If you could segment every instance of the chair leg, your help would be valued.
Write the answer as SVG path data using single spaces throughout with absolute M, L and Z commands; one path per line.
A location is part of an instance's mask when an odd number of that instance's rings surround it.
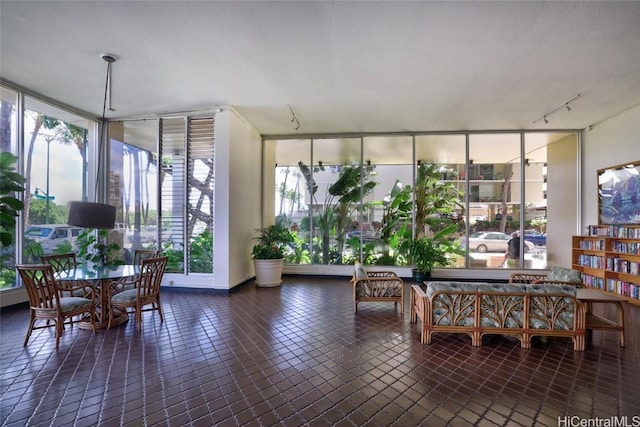
M 140 306 L 136 306 L 135 310 L 136 310 L 135 314 L 137 325 L 138 331 L 141 332 L 142 326 L 142 307 Z
M 161 323 L 163 323 L 163 314 L 162 310 L 159 299 L 156 303 L 157 305 L 157 310 L 159 313 Z
M 59 318 L 56 322 L 55 326 L 56 332 L 56 349 L 58 349 L 61 336 L 63 332 L 63 326 L 64 320 Z
M 35 320 L 35 317 L 33 312 L 32 310 L 30 317 L 30 322 L 29 326 L 25 339 L 23 346 L 26 346 L 30 337 L 30 336 L 32 333 L 36 318 Z

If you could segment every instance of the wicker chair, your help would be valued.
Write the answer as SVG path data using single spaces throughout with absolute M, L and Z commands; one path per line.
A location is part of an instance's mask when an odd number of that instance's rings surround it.
M 534 273 L 512 273 L 509 279 L 509 283 L 517 283 L 530 284 L 537 283 L 567 285 L 572 285 L 578 288 L 583 286 L 581 275 L 579 271 L 561 267 L 552 267 L 548 274 Z
M 57 254 L 50 254 L 41 256 L 41 260 L 43 264 L 48 264 L 53 267 L 54 273 L 57 278 L 59 273 L 63 271 L 77 269 L 76 255 L 72 252 L 67 253 Z M 78 281 L 70 282 L 72 281 L 59 280 L 55 281 L 58 287 L 62 292 L 62 297 L 72 296 L 76 297 L 91 298 L 94 292 L 94 288 L 90 282 L 83 283 Z
M 354 312 L 357 312 L 358 303 L 366 301 L 373 302 L 378 302 L 382 301 L 393 302 L 396 308 L 399 302 L 402 316 L 404 309 L 404 281 L 392 271 L 366 271 L 358 261 L 355 265 L 355 271 L 352 279 L 353 287 Z
M 136 249 L 134 252 L 133 264 L 137 266 L 141 265 L 143 259 L 151 258 L 155 258 L 159 256 L 161 256 L 160 255 L 159 251 L 155 250 L 145 249 Z
M 113 282 L 111 285 L 111 291 L 112 295 L 110 303 L 109 320 L 108 328 L 110 328 L 114 315 L 114 310 L 119 310 L 127 313 L 127 309 L 133 309 L 135 314 L 138 330 L 141 331 L 142 323 L 142 312 L 149 311 L 158 311 L 162 323 L 163 317 L 160 301 L 160 286 L 168 258 L 168 257 L 147 258 L 141 261 L 140 272 L 133 280 Z M 151 308 L 144 308 L 150 304 Z
M 48 264 L 40 265 L 18 265 L 16 268 L 28 293 L 30 308 L 30 323 L 24 343 L 25 347 L 33 330 L 51 327 L 55 327 L 56 349 L 58 349 L 61 336 L 63 332 L 65 321 L 74 322 L 73 317 L 78 316 L 89 316 L 94 333 L 96 329 L 95 320 L 95 309 L 93 297 L 85 298 L 72 296 L 64 297 L 56 282 L 53 266 Z M 46 324 L 39 326 L 35 325 L 37 320 L 45 320 Z M 49 322 L 53 320 L 53 325 Z

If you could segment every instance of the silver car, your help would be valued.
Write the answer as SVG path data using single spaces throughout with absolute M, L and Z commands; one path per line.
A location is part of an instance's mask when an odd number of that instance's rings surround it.
M 486 231 L 488 232 L 475 232 L 470 235 L 468 241 L 468 245 L 471 251 L 479 252 L 483 253 L 488 252 L 506 252 L 509 240 L 512 239 L 510 235 L 500 232 Z M 534 251 L 534 244 L 525 240 L 524 243 L 524 252 Z M 461 240 L 461 247 L 467 247 L 467 239 L 463 237 Z

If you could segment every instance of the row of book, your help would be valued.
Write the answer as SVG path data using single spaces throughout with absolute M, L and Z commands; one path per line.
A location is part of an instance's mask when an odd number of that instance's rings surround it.
M 625 238 L 640 239 L 640 226 L 606 225 L 608 226 L 600 225 L 591 225 L 587 227 L 587 234 L 590 236 L 601 236 L 614 237 Z
M 611 279 L 607 280 L 607 291 L 614 293 L 634 299 L 640 300 L 640 285 L 629 282 L 620 281 Z
M 593 288 L 604 290 L 605 285 L 604 283 L 604 279 L 602 278 L 589 275 L 587 275 L 583 273 L 582 276 L 582 280 L 584 284 L 588 287 Z
M 596 268 L 600 269 L 604 267 L 604 257 L 592 255 L 580 254 L 578 257 L 577 262 L 579 265 L 592 268 Z
M 598 251 L 602 251 L 605 249 L 604 240 L 581 240 L 579 243 L 580 249 Z
M 640 255 L 640 243 L 638 242 L 629 243 L 620 241 L 614 241 L 612 244 L 612 249 L 617 252 L 631 254 L 636 255 Z
M 635 275 L 639 275 L 639 264 L 636 262 L 634 262 L 620 258 L 614 257 L 606 259 L 606 266 L 607 270 L 629 274 Z

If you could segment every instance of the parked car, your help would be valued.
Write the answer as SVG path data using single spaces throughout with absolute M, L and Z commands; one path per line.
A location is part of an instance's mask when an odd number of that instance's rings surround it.
M 60 245 L 68 241 L 72 246 L 74 250 L 77 250 L 76 244 L 77 238 L 82 229 L 78 227 L 74 227 L 64 224 L 37 224 L 37 225 L 29 225 L 25 232 L 25 237 L 39 243 L 45 253 L 51 253 Z
M 533 243 L 534 245 L 539 246 L 546 246 L 546 235 L 535 230 L 525 230 L 524 233 L 525 241 L 529 241 Z
M 509 241 L 512 237 L 510 235 L 500 232 L 476 232 L 469 235 L 468 246 L 471 251 L 484 253 L 485 252 L 505 252 Z M 524 252 L 534 251 L 534 244 L 526 240 L 524 242 Z M 460 239 L 462 248 L 467 246 L 467 239 L 464 237 Z

